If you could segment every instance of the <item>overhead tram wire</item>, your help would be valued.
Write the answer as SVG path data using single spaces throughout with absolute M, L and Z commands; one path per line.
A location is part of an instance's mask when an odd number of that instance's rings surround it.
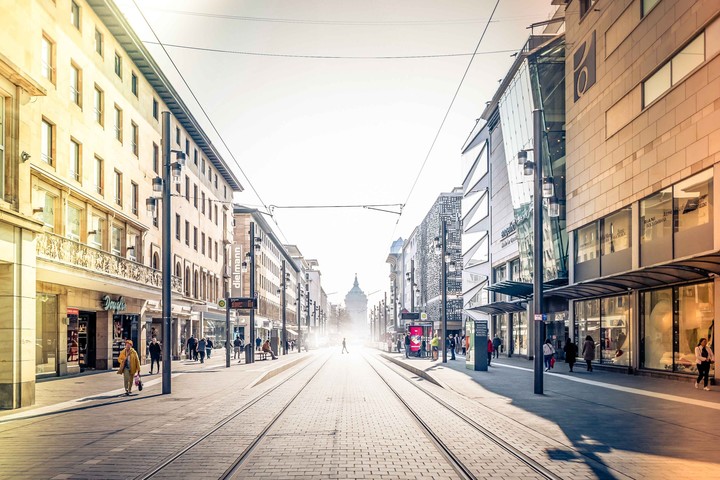
M 207 52 L 237 55 L 288 58 L 315 59 L 364 60 L 406 60 L 440 58 L 449 58 L 508 53 L 516 53 L 517 49 L 500 50 L 492 51 L 468 53 L 428 54 L 413 55 L 363 56 L 320 55 L 318 54 L 290 54 L 259 52 L 255 52 L 221 49 L 177 44 L 154 42 L 156 41 L 144 41 L 142 43 L 158 45 L 165 47 Z
M 180 77 L 183 83 L 210 124 L 212 128 L 244 177 L 252 190 L 267 212 L 268 208 L 267 205 L 262 199 L 248 176 L 242 168 L 239 162 L 216 127 L 214 123 L 188 83 L 184 76 L 163 44 L 152 26 L 145 16 L 143 12 L 138 5 L 136 0 L 132 0 L 135 7 L 138 11 L 150 30 L 165 54 Z
M 408 205 L 407 204 L 417 184 L 431 154 L 447 119 L 466 77 L 476 55 L 473 55 L 470 59 L 466 68 L 461 78 L 457 88 L 447 109 L 432 142 L 423 162 L 406 198 L 404 205 Z M 495 5 L 487 22 L 483 30 L 479 40 L 475 48 L 475 54 L 477 52 L 486 34 L 486 33 L 498 7 L 500 0 L 496 0 Z

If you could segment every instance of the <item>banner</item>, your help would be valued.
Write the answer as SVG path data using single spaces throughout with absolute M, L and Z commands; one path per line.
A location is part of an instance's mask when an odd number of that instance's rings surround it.
M 417 352 L 420 350 L 422 339 L 422 326 L 409 326 L 410 344 L 410 352 Z
M 231 274 L 231 287 L 230 296 L 235 297 L 242 297 L 242 282 L 243 278 L 242 269 L 242 263 L 244 259 L 242 244 L 238 242 L 234 242 L 232 245 L 231 259 L 232 257 Z

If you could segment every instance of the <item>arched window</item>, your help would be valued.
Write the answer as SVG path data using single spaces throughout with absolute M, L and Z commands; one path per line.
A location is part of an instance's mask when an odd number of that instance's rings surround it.
M 198 272 L 196 269 L 193 274 L 193 296 L 194 298 L 198 298 Z
M 189 297 L 191 293 L 191 276 L 189 267 L 186 267 L 185 272 L 185 295 Z
M 152 268 L 158 270 L 160 269 L 160 263 L 159 254 L 156 252 L 154 252 L 152 258 Z
M 182 279 L 182 268 L 180 262 L 176 263 L 175 271 L 175 275 L 180 278 Z

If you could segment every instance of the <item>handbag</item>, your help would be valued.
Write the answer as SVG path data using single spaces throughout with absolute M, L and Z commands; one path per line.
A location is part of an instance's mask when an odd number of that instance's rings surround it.
M 137 374 L 136 375 L 134 381 L 135 385 L 137 386 L 139 391 L 142 391 L 143 387 L 143 383 L 142 382 L 139 373 Z
M 555 356 L 551 357 L 550 362 L 550 368 L 554 368 L 555 361 L 555 357 L 553 357 Z

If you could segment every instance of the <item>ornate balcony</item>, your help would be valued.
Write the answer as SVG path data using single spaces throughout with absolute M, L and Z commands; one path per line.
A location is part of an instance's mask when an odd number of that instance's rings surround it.
M 143 286 L 162 288 L 162 275 L 160 271 L 131 260 L 94 248 L 76 241 L 49 233 L 44 233 L 37 236 L 36 245 L 36 251 L 38 258 L 65 265 L 86 270 L 95 273 L 109 276 L 139 284 Z M 172 290 L 177 293 L 182 293 L 182 279 L 176 276 L 172 276 Z

